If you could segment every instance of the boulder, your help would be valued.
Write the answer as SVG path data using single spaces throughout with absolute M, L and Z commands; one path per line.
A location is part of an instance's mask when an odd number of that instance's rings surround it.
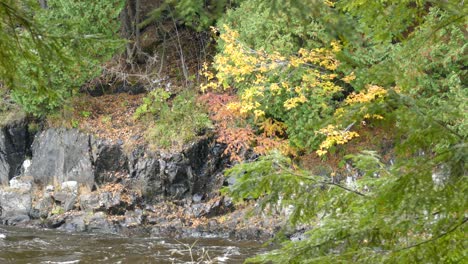
M 3 218 L 11 216 L 20 215 L 27 215 L 30 213 L 32 206 L 32 197 L 30 192 L 26 192 L 22 190 L 10 189 L 9 187 L 4 189 L 0 189 L 0 218 Z
M 91 232 L 112 233 L 116 233 L 117 231 L 117 227 L 110 221 L 108 219 L 107 215 L 103 212 L 97 212 L 92 215 L 87 217 L 84 222 L 87 222 L 87 230 Z
M 85 217 L 83 213 L 81 213 L 74 215 L 70 215 L 69 217 L 65 219 L 65 223 L 58 229 L 70 232 L 82 232 L 86 231 L 86 228 Z
M 44 184 L 61 183 L 68 181 L 74 181 L 87 186 L 91 189 L 94 184 L 94 173 L 92 161 L 90 153 L 90 136 L 82 133 L 75 129 L 68 130 L 64 129 L 49 129 L 37 135 L 32 146 L 32 159 L 30 168 L 29 168 L 31 176 L 36 180 Z
M 138 209 L 134 211 L 127 211 L 125 214 L 125 218 L 124 223 L 125 221 L 125 227 L 129 227 L 127 228 L 139 226 L 142 224 L 143 220 L 143 211 L 139 209 Z

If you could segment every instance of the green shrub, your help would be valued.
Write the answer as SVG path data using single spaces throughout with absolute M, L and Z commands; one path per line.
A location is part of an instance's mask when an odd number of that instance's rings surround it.
M 170 103 L 168 101 L 170 94 L 161 89 L 152 91 L 145 99 L 143 103 L 137 110 L 135 116 L 137 118 L 149 119 L 154 123 L 147 131 L 146 136 L 147 140 L 155 147 L 170 148 L 178 148 L 196 138 L 196 136 L 202 134 L 206 129 L 211 128 L 212 124 L 203 105 L 196 101 L 196 94 L 190 90 L 186 90 L 177 95 Z

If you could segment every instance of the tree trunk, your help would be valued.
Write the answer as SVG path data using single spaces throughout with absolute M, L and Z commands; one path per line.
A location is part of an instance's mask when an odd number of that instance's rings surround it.
M 140 8 L 141 4 L 141 0 L 127 0 L 125 5 L 120 16 L 121 21 L 122 25 L 122 36 L 128 40 L 126 50 L 126 58 L 128 63 L 133 63 L 138 56 L 141 52 L 141 48 L 140 31 L 138 25 L 141 21 Z

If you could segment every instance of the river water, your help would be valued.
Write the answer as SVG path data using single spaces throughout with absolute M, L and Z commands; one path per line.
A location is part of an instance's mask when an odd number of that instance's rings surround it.
M 236 241 L 225 239 L 186 239 L 178 240 L 148 237 L 127 237 L 115 235 L 78 233 L 69 233 L 52 230 L 27 229 L 4 226 L 0 226 L 0 264 L 15 263 L 42 263 L 46 264 L 59 263 L 67 264 L 80 263 L 129 263 L 133 264 L 150 263 L 242 263 L 246 258 L 264 250 L 261 244 L 256 242 Z

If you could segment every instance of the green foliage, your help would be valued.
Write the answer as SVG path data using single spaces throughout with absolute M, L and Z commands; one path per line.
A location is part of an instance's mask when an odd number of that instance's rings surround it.
M 12 102 L 8 92 L 1 89 L 1 86 L 0 88 L 0 127 L 3 127 L 5 125 L 24 118 L 25 114 L 19 106 L 13 102 Z
M 463 214 L 467 204 L 464 195 L 468 186 L 466 177 L 455 173 L 441 182 L 435 181 L 432 175 L 432 168 L 443 157 L 437 156 L 421 167 L 420 162 L 428 159 L 419 157 L 392 167 L 384 168 L 375 153 L 364 153 L 354 157 L 362 169 L 371 173 L 357 181 L 355 186 L 351 187 L 326 176 L 314 176 L 305 171 L 295 169 L 290 160 L 275 153 L 270 156 L 260 158 L 257 162 L 237 165 L 226 173 L 237 180 L 235 184 L 225 190 L 238 201 L 247 198 L 260 199 L 261 208 L 272 207 L 286 208 L 292 205 L 294 209 L 290 219 L 293 224 L 305 224 L 311 227 L 305 240 L 297 242 L 285 241 L 282 248 L 249 260 L 253 263 L 413 263 L 456 263 L 463 258 L 464 224 L 467 220 Z M 416 164 L 420 170 L 414 171 Z M 467 151 L 465 146 L 460 151 Z M 462 162 L 466 162 L 466 156 Z
M 49 35 L 46 26 L 38 22 L 34 14 L 40 11 L 38 7 L 37 1 L 0 1 L 0 81 L 5 85 L 0 88 L 11 90 L 11 95 L 26 111 L 28 107 L 25 102 L 17 99 L 17 93 L 23 93 L 30 92 L 29 96 L 34 102 L 41 101 L 47 101 L 49 96 L 54 100 L 60 95 L 49 85 L 48 76 L 53 72 L 52 68 L 47 62 L 53 60 L 59 61 L 64 68 L 71 65 L 62 52 L 60 40 L 53 36 Z M 28 90 L 32 85 L 34 89 Z
M 327 119 L 331 117 L 335 109 L 337 99 L 342 97 L 340 89 L 334 85 L 340 81 L 335 79 L 337 75 L 324 61 L 330 62 L 332 55 L 326 54 L 325 49 L 332 49 L 331 44 L 333 34 L 326 32 L 326 27 L 319 17 L 331 14 L 332 10 L 321 1 L 313 1 L 308 4 L 302 4 L 295 1 L 276 1 L 272 2 L 260 0 L 248 0 L 242 2 L 239 8 L 228 11 L 225 17 L 218 23 L 221 36 L 218 46 L 219 51 L 215 59 L 214 68 L 219 71 L 216 76 L 219 80 L 223 77 L 223 87 L 232 86 L 238 89 L 241 98 L 248 98 L 253 101 L 251 108 L 264 113 L 265 118 L 270 118 L 286 123 L 288 140 L 292 146 L 307 151 L 317 147 L 322 137 L 315 133 Z M 237 52 L 231 52 L 233 45 L 242 46 L 244 57 L 238 58 Z M 240 68 L 241 74 L 229 73 L 229 67 Z M 288 103 L 297 98 L 301 98 L 299 103 L 295 106 Z M 255 61 L 250 65 L 241 65 L 245 61 L 250 62 Z M 298 61 L 307 60 L 308 55 L 310 60 L 305 63 Z M 231 41 L 230 35 L 234 35 L 235 40 Z M 253 98 L 247 94 L 254 93 Z M 258 114 L 256 114 L 255 120 L 258 121 Z M 244 70 L 240 66 L 247 66 Z M 256 60 L 252 57 L 261 58 Z
M 138 119 L 146 115 L 148 115 L 151 117 L 155 116 L 162 112 L 167 112 L 169 108 L 167 101 L 170 97 L 170 93 L 162 89 L 158 89 L 151 91 L 148 95 L 143 98 L 143 102 L 136 110 L 134 116 L 135 119 Z
M 328 11 L 322 8 L 324 4 L 313 0 L 313 4 L 303 5 L 294 1 L 277 1 L 274 5 L 270 1 L 258 0 L 247 0 L 242 2 L 238 8 L 229 10 L 218 23 L 220 25 L 226 25 L 230 28 L 240 33 L 239 40 L 254 50 L 264 50 L 267 52 L 278 52 L 284 55 L 289 55 L 297 52 L 301 48 L 309 49 L 323 46 L 328 44 L 332 38 L 324 31 L 324 27 L 315 16 L 319 10 L 322 11 L 324 16 Z M 219 43 L 221 51 L 224 48 L 223 43 Z
M 154 123 L 147 131 L 147 140 L 156 147 L 169 148 L 174 147 L 178 148 L 194 139 L 198 135 L 202 134 L 204 131 L 212 126 L 211 122 L 204 107 L 196 101 L 196 96 L 193 92 L 186 90 L 177 95 L 170 103 L 166 101 L 171 95 L 162 89 L 158 89 L 151 92 L 144 98 L 144 102 L 137 110 L 135 114 L 135 118 L 141 118 L 145 116 L 150 119 L 154 119 Z
M 82 111 L 81 110 L 80 115 L 85 118 L 89 118 L 91 116 L 91 112 L 87 111 Z
M 123 43 L 118 40 L 117 34 L 119 26 L 118 16 L 122 7 L 123 1 L 119 0 L 100 1 L 93 3 L 86 1 L 52 0 L 48 2 L 49 8 L 45 10 L 41 9 L 35 9 L 34 17 L 30 16 L 32 20 L 31 27 L 38 27 L 36 31 L 22 31 L 22 26 L 10 29 L 18 32 L 16 40 L 8 44 L 11 51 L 15 44 L 20 47 L 19 52 L 14 59 L 16 71 L 14 78 L 7 85 L 12 91 L 12 98 L 23 107 L 25 111 L 38 115 L 42 115 L 53 111 L 62 106 L 64 102 L 74 94 L 80 86 L 100 73 L 100 64 L 115 54 Z M 31 4 L 25 1 L 25 5 Z M 47 49 L 42 46 L 51 47 Z
M 195 0 L 165 0 L 159 7 L 151 11 L 148 18 L 143 21 L 139 26 L 144 27 L 154 22 L 163 20 L 168 13 L 173 18 L 182 20 L 187 25 L 198 31 L 206 30 L 211 26 L 215 24 L 216 20 L 220 18 L 224 11 L 228 7 L 232 7 L 236 1 L 220 0 L 215 1 Z
M 293 224 L 305 224 L 311 228 L 304 240 L 297 242 L 285 241 L 281 248 L 249 260 L 254 263 L 458 263 L 466 259 L 466 196 L 468 185 L 466 172 L 468 155 L 467 140 L 466 37 L 467 10 L 462 1 L 397 1 L 337 0 L 333 21 L 349 21 L 354 27 L 354 37 L 343 36 L 344 48 L 338 56 L 341 62 L 338 71 L 355 72 L 357 77 L 344 92 L 360 91 L 364 93 L 349 96 L 342 102 L 338 96 L 323 104 L 341 109 L 333 115 L 319 115 L 322 119 L 316 121 L 345 127 L 352 123 L 359 128 L 360 121 L 377 116 L 385 119 L 373 124 L 387 130 L 388 126 L 397 133 L 394 139 L 396 154 L 394 163 L 385 165 L 375 151 L 366 151 L 356 154 L 350 153 L 346 157 L 360 173 L 357 181 L 347 186 L 343 179 L 346 175 L 315 176 L 297 168 L 289 159 L 273 154 L 254 162 L 237 165 L 226 173 L 237 180 L 235 184 L 224 190 L 238 201 L 245 199 L 258 199 L 262 208 L 295 206 L 290 219 Z M 369 84 L 385 89 L 385 95 L 374 101 L 364 94 Z M 314 118 L 313 112 L 302 112 L 297 118 Z M 315 128 L 302 123 L 296 128 L 306 130 Z M 294 112 L 287 112 L 281 120 L 287 120 Z M 326 30 L 333 28 L 320 18 Z

